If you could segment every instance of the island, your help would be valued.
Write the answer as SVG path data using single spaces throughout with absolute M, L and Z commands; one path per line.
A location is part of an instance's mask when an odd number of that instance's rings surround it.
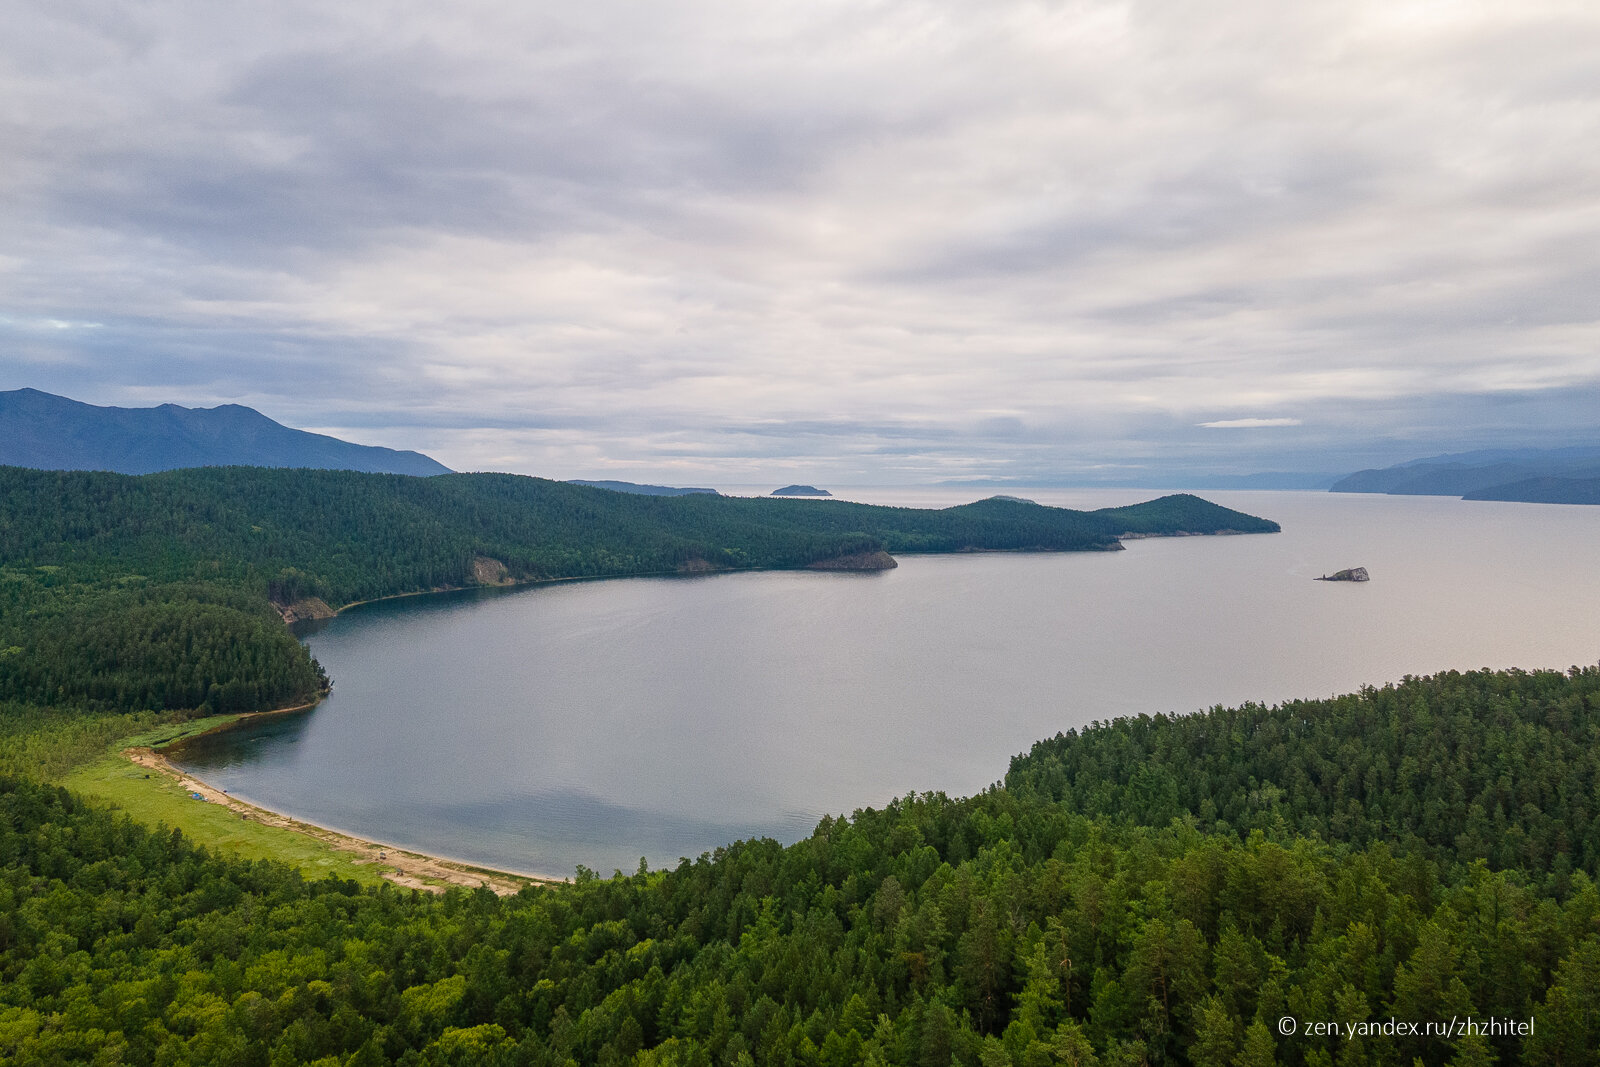
M 1319 581 L 1342 582 L 1366 582 L 1370 580 L 1369 573 L 1365 567 L 1356 567 L 1339 570 L 1331 575 L 1323 575 L 1313 580 Z
M 789 485 L 773 491 L 770 495 L 777 497 L 831 497 L 832 495 L 829 491 L 806 485 Z

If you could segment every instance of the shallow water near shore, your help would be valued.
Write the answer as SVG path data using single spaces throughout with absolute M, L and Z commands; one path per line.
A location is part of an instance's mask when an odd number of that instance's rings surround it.
M 753 834 L 792 841 L 809 834 L 820 816 L 879 804 L 910 791 L 974 792 L 1003 777 L 1010 757 L 1056 732 L 1112 717 L 1329 695 L 1444 669 L 1564 667 L 1600 661 L 1600 508 L 1340 494 L 1211 492 L 1200 496 L 1282 523 L 1282 534 L 1135 540 L 1119 553 L 901 556 L 899 569 L 875 574 L 772 572 L 580 582 L 392 600 L 353 609 L 306 638 L 336 683 L 331 697 L 309 713 L 277 717 L 189 744 L 176 760 L 185 769 L 262 806 L 350 833 L 492 867 L 549 874 L 668 865 Z M 968 489 L 861 489 L 838 495 L 871 503 L 943 507 L 985 495 Z M 1096 508 L 1153 498 L 1152 490 L 1017 490 L 1006 492 L 1061 506 Z M 1315 583 L 1316 576 L 1356 565 L 1370 569 L 1370 583 Z

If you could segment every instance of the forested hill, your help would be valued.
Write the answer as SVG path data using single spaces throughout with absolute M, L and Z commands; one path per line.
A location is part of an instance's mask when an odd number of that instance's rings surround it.
M 1600 878 L 1600 673 L 1592 669 L 1571 674 L 1506 672 L 1449 673 L 1331 699 L 1213 709 L 1204 715 L 1128 717 L 1037 743 L 1028 755 L 1015 758 L 1005 780 L 1008 791 L 1092 815 L 1110 815 L 1158 827 L 1179 816 L 1193 818 L 1202 829 L 1233 833 L 1284 828 L 1305 836 L 1363 844 L 1399 840 L 1427 854 L 1482 856 L 1498 867 L 1545 871 L 1558 878 L 1577 868 Z
M 217 468 L 178 471 L 140 477 L 0 469 L 0 563 L 69 567 L 87 577 L 124 577 L 130 569 L 150 580 L 183 580 L 212 575 L 252 582 L 263 591 L 281 576 L 333 604 L 473 582 L 475 558 L 500 561 L 514 580 L 674 571 L 691 560 L 726 568 L 793 567 L 859 551 L 946 552 L 980 549 L 1094 550 L 1114 547 L 1121 532 L 1275 531 L 1277 525 L 1185 495 L 1094 513 L 995 499 L 939 510 L 881 507 L 849 503 L 689 496 L 652 498 L 515 475 L 461 474 L 423 479 L 336 471 Z
M 1600 903 L 1593 852 L 1576 861 L 1558 834 L 1593 841 L 1599 672 L 1449 674 L 1327 701 L 1103 725 L 1047 743 L 1012 769 L 1014 784 L 962 800 L 928 793 L 821 823 L 806 841 L 743 841 L 668 869 L 495 898 L 488 890 L 440 898 L 331 880 L 306 884 L 290 868 L 208 855 L 174 833 L 139 828 L 45 786 L 0 781 L 0 1061 L 22 1065 L 65 1063 L 549 1067 L 579 1064 L 703 1067 L 1205 1067 L 1594 1064 L 1600 1043 Z M 1525 1027 L 1520 1034 L 1482 1032 L 1488 1018 Z M 1336 1023 L 1338 1036 L 1310 1035 L 1306 1022 Z M 1190 748 L 1197 764 L 1173 776 Z
M 995 499 L 939 510 L 878 507 L 837 501 L 641 496 L 515 475 L 455 474 L 424 478 L 336 471 L 234 467 L 193 469 L 138 476 L 0 468 L 0 696 L 41 702 L 249 710 L 314 696 L 321 675 L 268 605 L 320 598 L 336 606 L 390 595 L 508 581 L 749 568 L 795 568 L 859 553 L 991 550 L 1102 550 L 1118 547 L 1118 534 L 1277 530 L 1276 524 L 1183 495 L 1094 513 Z

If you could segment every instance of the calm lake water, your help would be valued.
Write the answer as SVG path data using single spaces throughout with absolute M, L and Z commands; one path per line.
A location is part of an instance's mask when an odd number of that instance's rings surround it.
M 821 815 L 877 805 L 911 790 L 970 794 L 1003 777 L 1010 757 L 1060 730 L 1118 716 L 1327 695 L 1455 667 L 1563 667 L 1600 661 L 1600 508 L 1339 494 L 1213 492 L 1204 497 L 1282 523 L 1281 535 L 1138 540 L 1119 553 L 904 556 L 897 570 L 873 575 L 783 572 L 589 582 L 395 600 L 352 610 L 306 640 L 335 680 L 333 695 L 313 711 L 221 735 L 183 755 L 185 768 L 256 803 L 365 837 L 511 870 L 568 875 L 579 863 L 602 871 L 671 864 L 742 837 L 767 834 L 788 842 L 807 835 Z M 1044 503 L 1090 508 L 1150 499 L 1152 491 L 1011 490 Z M 850 490 L 862 501 L 943 507 L 983 495 L 967 490 Z M 1313 583 L 1316 575 L 1359 564 L 1373 574 L 1368 584 Z

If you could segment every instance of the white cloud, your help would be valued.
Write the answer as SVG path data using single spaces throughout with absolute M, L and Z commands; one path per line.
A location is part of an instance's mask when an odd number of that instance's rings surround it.
M 1222 429 L 1286 427 L 1303 425 L 1301 419 L 1287 417 L 1276 418 L 1244 418 L 1203 422 L 1198 424 L 1201 428 Z
M 1297 409 L 1311 428 L 1270 437 L 1308 449 L 1443 426 L 1463 435 L 1514 432 L 1481 403 L 1474 424 L 1443 393 L 1572 395 L 1567 414 L 1539 425 L 1575 426 L 1600 374 L 1600 90 L 1592 76 L 1600 11 L 1575 3 L 1238 3 L 1222 9 L 1126 2 L 685 3 L 275 5 L 247 16 L 158 0 L 135 7 L 86 0 L 22 11 L 0 46 L 1 315 L 22 321 L 96 322 L 105 329 L 21 337 L 0 364 L 0 388 L 34 384 L 101 402 L 251 402 L 292 423 L 369 426 L 393 445 L 424 438 L 449 464 L 549 471 L 764 469 L 796 458 L 894 477 L 1200 456 L 1216 464 L 1251 463 L 1252 435 L 1202 435 L 1195 428 L 1297 422 L 1198 421 L 1217 411 Z

